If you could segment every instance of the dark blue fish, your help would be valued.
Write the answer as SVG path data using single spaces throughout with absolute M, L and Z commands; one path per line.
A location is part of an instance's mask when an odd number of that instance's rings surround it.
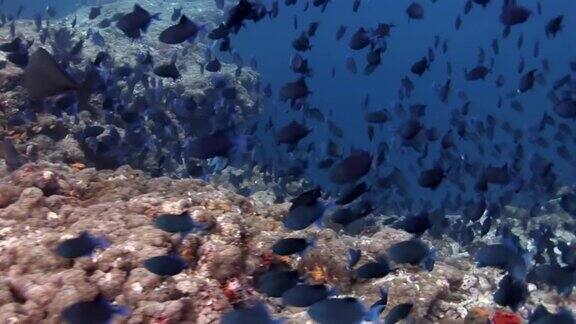
M 338 198 L 335 203 L 338 205 L 344 205 L 352 203 L 354 201 L 365 193 L 369 191 L 370 190 L 368 186 L 367 186 L 365 182 L 363 182 L 358 184 L 346 191 L 341 194 Z
M 339 184 L 355 182 L 364 176 L 370 171 L 372 164 L 372 155 L 365 151 L 360 150 L 352 153 L 333 167 L 330 174 L 330 180 L 335 183 Z
M 311 129 L 295 121 L 293 121 L 288 124 L 282 127 L 276 134 L 276 139 L 278 143 L 295 145 L 296 144 L 303 139 L 310 133 Z
M 322 224 L 323 217 L 326 211 L 326 206 L 322 203 L 318 202 L 310 206 L 306 205 L 298 205 L 291 209 L 286 217 L 284 218 L 283 223 L 286 228 L 292 230 L 301 230 L 307 228 L 315 222 L 320 225 Z
M 369 279 L 382 278 L 388 275 L 392 270 L 389 264 L 387 259 L 382 257 L 379 261 L 375 262 L 370 262 L 363 265 L 356 269 L 354 273 L 355 277 L 361 279 Z
M 235 152 L 242 153 L 248 151 L 250 144 L 250 138 L 247 136 L 230 136 L 222 132 L 215 132 L 215 133 L 201 137 L 185 142 L 184 149 L 187 155 L 199 159 L 208 159 L 216 157 L 225 157 Z
M 436 255 L 435 250 L 419 239 L 412 239 L 410 240 L 397 243 L 387 249 L 386 254 L 390 260 L 397 264 L 406 264 L 419 265 L 423 268 L 429 271 L 432 271 L 434 266 Z
M 282 321 L 275 320 L 271 317 L 269 313 L 264 304 L 260 302 L 256 302 L 255 304 L 247 307 L 235 309 L 228 312 L 223 315 L 221 319 L 220 324 L 245 324 L 249 323 L 260 324 L 278 324 Z
M 7 138 L 3 140 L 0 140 L 0 155 L 6 162 L 7 167 L 9 171 L 13 171 L 19 168 L 22 164 L 20 156 L 18 152 L 12 143 L 10 139 Z
M 308 249 L 312 247 L 314 243 L 314 240 L 307 239 L 303 238 L 287 238 L 285 239 L 280 239 L 272 246 L 272 250 L 275 254 L 284 256 L 299 253 L 297 254 L 302 254 Z
M 117 28 L 119 28 L 127 37 L 135 39 L 140 37 L 142 32 L 146 32 L 152 20 L 159 20 L 159 13 L 152 15 L 147 11 L 137 4 L 135 4 L 132 12 L 126 14 L 119 18 L 119 19 L 116 23 Z
M 190 216 L 188 212 L 184 212 L 180 214 L 163 214 L 158 216 L 155 221 L 155 225 L 157 228 L 170 233 L 179 233 L 184 236 L 188 233 L 199 230 L 206 230 L 209 228 L 204 225 L 198 223 L 193 220 Z
M 412 2 L 408 7 L 406 10 L 408 17 L 415 20 L 419 20 L 424 19 L 424 10 L 422 6 L 422 5 L 417 2 Z
M 288 290 L 294 287 L 298 282 L 299 276 L 297 271 L 286 271 L 282 269 L 278 268 L 274 268 L 258 276 L 256 280 L 256 286 L 259 291 L 264 294 L 270 297 L 281 297 Z
M 570 310 L 565 308 L 561 308 L 557 313 L 550 313 L 544 305 L 539 305 L 530 316 L 528 323 L 531 324 L 576 324 L 576 319 L 573 314 Z
M 498 305 L 506 307 L 507 306 L 511 308 L 515 313 L 521 305 L 525 303 L 528 297 L 528 287 L 526 282 L 522 278 L 516 279 L 511 275 L 509 274 L 502 278 L 498 285 L 498 288 L 494 295 L 494 300 Z
M 95 237 L 91 235 L 87 232 L 82 232 L 78 237 L 66 240 L 62 242 L 56 247 L 55 252 L 59 256 L 70 259 L 91 255 L 97 249 L 103 249 L 109 246 L 111 244 L 103 237 Z
M 176 254 L 170 254 L 166 255 L 163 255 L 150 258 L 144 261 L 144 267 L 149 271 L 157 275 L 162 276 L 173 276 L 178 274 L 188 267 L 188 266 L 184 260 Z
M 175 25 L 171 26 L 161 32 L 159 36 L 159 40 L 160 42 L 173 45 L 182 43 L 186 41 L 190 43 L 194 43 L 199 34 L 206 30 L 206 25 L 202 25 L 198 24 L 191 20 L 187 16 L 181 15 L 179 22 Z
M 351 269 L 358 263 L 361 257 L 361 250 L 357 249 L 349 249 L 348 254 L 348 268 Z
M 113 318 L 115 315 L 124 316 L 128 315 L 128 308 L 113 305 L 103 296 L 100 294 L 92 301 L 80 302 L 70 305 L 62 310 L 61 316 L 65 323 L 76 324 L 102 324 L 111 323 Z
M 430 218 L 428 213 L 424 212 L 414 215 L 409 215 L 404 217 L 400 220 L 396 222 L 392 225 L 394 228 L 401 229 L 409 233 L 419 236 L 423 235 L 427 230 L 431 228 L 433 224 Z
M 328 298 L 314 304 L 308 309 L 308 314 L 312 319 L 321 324 L 343 324 L 360 323 L 364 320 L 373 321 L 377 319 L 382 307 L 378 306 L 367 311 L 358 299 L 351 297 L 345 297 L 343 298 Z
M 413 304 L 409 303 L 403 303 L 397 305 L 391 309 L 390 310 L 387 315 L 384 322 L 386 324 L 393 324 L 403 320 L 407 318 L 410 314 L 412 310 L 413 306 Z
M 299 307 L 308 307 L 316 303 L 329 297 L 330 293 L 329 289 L 324 285 L 317 285 L 299 284 L 286 291 L 282 294 L 282 299 L 285 304 L 290 306 Z

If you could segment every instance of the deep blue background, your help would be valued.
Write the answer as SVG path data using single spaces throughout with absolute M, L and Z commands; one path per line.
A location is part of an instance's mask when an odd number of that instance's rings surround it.
M 54 8 L 59 16 L 65 15 L 69 13 L 77 8 L 81 5 L 81 1 L 77 0 L 8 0 L 4 0 L 4 4 L 2 7 L 2 11 L 6 13 L 15 13 L 18 9 L 21 4 L 24 5 L 24 9 L 22 13 L 22 18 L 31 18 L 36 12 L 44 13 L 47 6 L 50 6 Z
M 524 130 L 536 123 L 545 111 L 554 116 L 551 102 L 545 97 L 554 80 L 569 72 L 569 62 L 575 58 L 576 36 L 572 31 L 576 28 L 572 13 L 576 12 L 576 2 L 559 0 L 543 1 L 542 17 L 537 14 L 535 1 L 520 1 L 534 12 L 527 23 L 512 28 L 512 33 L 506 40 L 502 40 L 503 25 L 499 21 L 502 1 L 494 1 L 485 9 L 475 4 L 469 15 L 464 15 L 464 1 L 419 1 L 425 7 L 425 19 L 421 21 L 410 21 L 404 12 L 412 0 L 363 1 L 358 13 L 352 13 L 352 1 L 332 1 L 324 13 L 312 6 L 307 12 L 301 11 L 306 1 L 300 1 L 296 6 L 288 7 L 282 5 L 278 19 L 251 24 L 233 40 L 233 45 L 246 57 L 255 57 L 264 80 L 272 83 L 276 98 L 277 91 L 286 81 L 293 81 L 297 76 L 288 69 L 289 56 L 294 52 L 290 43 L 313 21 L 321 22 L 318 32 L 312 40 L 313 50 L 304 54 L 315 71 L 308 84 L 314 93 L 310 98 L 311 106 L 320 108 L 327 116 L 333 111 L 333 121 L 345 130 L 344 141 L 347 147 L 363 148 L 372 151 L 377 143 L 383 140 L 390 142 L 398 125 L 389 124 L 384 132 L 379 132 L 374 144 L 369 143 L 360 103 L 368 93 L 371 99 L 371 110 L 389 107 L 398 100 L 397 92 L 402 78 L 407 74 L 416 86 L 411 99 L 404 100 L 404 106 L 419 103 L 427 105 L 426 126 L 434 126 L 447 131 L 450 111 L 461 106 L 464 102 L 457 97 L 457 91 L 464 90 L 472 102 L 470 116 L 483 120 L 487 112 Z M 391 23 L 396 25 L 387 41 L 388 49 L 382 56 L 382 65 L 370 76 L 361 74 L 367 50 L 354 52 L 348 48 L 349 39 L 358 27 L 375 27 L 379 23 Z M 498 96 L 504 97 L 517 88 L 521 75 L 516 72 L 521 56 L 526 60 L 525 72 L 533 68 L 541 69 L 541 59 L 548 58 L 552 71 L 544 76 L 548 83 L 546 87 L 538 85 L 531 91 L 516 98 L 523 104 L 526 112 L 520 113 L 510 108 L 510 102 L 505 100 L 502 108 L 497 108 Z M 485 48 L 487 66 L 493 54 L 490 44 L 493 38 L 499 38 L 500 54 L 496 56 L 494 70 L 485 81 L 472 82 L 464 80 L 464 68 L 472 69 L 476 65 L 479 47 Z M 428 48 L 433 46 L 435 34 L 448 39 L 448 51 L 445 56 L 440 49 L 436 51 L 436 60 L 425 74 L 420 78 L 410 73 L 411 65 L 427 54 Z M 524 141 L 527 156 L 537 150 L 557 163 L 555 170 L 561 173 L 561 182 L 573 183 L 576 178 L 574 159 L 569 163 L 556 157 L 555 153 L 543 151 Z M 292 112 L 276 100 L 267 107 L 279 126 L 291 119 L 301 120 L 301 112 Z M 433 87 L 434 83 L 443 83 L 447 78 L 446 61 L 452 61 L 452 94 L 447 104 L 441 103 Z M 545 26 L 548 20 L 564 13 L 564 30 L 555 39 L 546 39 Z M 392 166 L 405 166 L 406 156 L 413 162 L 417 156 L 410 152 L 403 155 L 392 153 L 383 169 L 390 170 Z M 345 69 L 345 57 L 352 52 L 360 71 L 354 76 Z M 315 127 L 314 138 L 320 142 L 328 137 L 325 127 Z M 335 33 L 340 25 L 348 25 L 348 31 L 340 42 L 335 41 Z M 484 162 L 500 165 L 506 161 L 506 153 L 499 159 L 492 159 L 488 149 Z M 510 136 L 497 133 L 495 142 L 505 142 L 512 151 Z M 506 85 L 499 89 L 494 85 L 498 74 L 504 74 Z M 535 42 L 540 40 L 540 57 L 535 59 L 532 54 Z M 412 182 L 417 197 L 431 195 L 417 188 L 414 176 Z M 462 16 L 462 26 L 458 32 L 454 26 L 457 15 Z M 522 49 L 517 48 L 517 38 L 523 33 L 524 40 Z M 439 152 L 431 153 L 427 159 L 429 167 Z M 294 16 L 298 17 L 299 30 L 292 29 Z M 314 180 L 319 178 L 316 169 L 308 173 Z M 333 65 L 338 70 L 333 80 L 330 75 Z M 557 147 L 549 134 L 552 151 Z M 574 126 L 574 120 L 558 120 Z M 434 197 L 441 198 L 443 191 L 439 191 Z M 572 154 L 576 153 L 573 145 L 570 149 Z

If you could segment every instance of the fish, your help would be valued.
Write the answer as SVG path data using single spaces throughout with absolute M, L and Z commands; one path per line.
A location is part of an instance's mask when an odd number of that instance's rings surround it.
M 4 140 L 0 140 L 0 155 L 5 161 L 8 171 L 14 171 L 18 169 L 22 164 L 22 159 L 20 155 L 9 138 L 5 138 Z
M 556 36 L 562 29 L 562 25 L 564 17 L 563 15 L 560 15 L 556 17 L 551 19 L 546 25 L 545 29 L 545 33 L 548 38 L 556 37 Z
M 169 254 L 167 255 L 156 256 L 145 260 L 143 264 L 146 269 L 151 272 L 159 276 L 173 276 L 180 273 L 189 266 L 186 263 L 182 258 L 175 254 Z
M 280 99 L 285 102 L 290 101 L 293 106 L 297 100 L 301 100 L 306 98 L 311 93 L 309 90 L 305 80 L 302 76 L 298 80 L 284 84 L 280 90 Z
M 539 305 L 532 313 L 529 318 L 528 324 L 541 324 L 564 323 L 571 324 L 576 323 L 576 319 L 573 313 L 569 309 L 565 308 L 561 308 L 557 313 L 553 313 L 549 312 L 547 308 L 543 305 Z
M 367 31 L 362 27 L 360 27 L 352 36 L 349 42 L 349 48 L 353 50 L 361 50 L 372 44 L 372 40 L 369 32 Z
M 411 70 L 412 73 L 417 75 L 420 76 L 427 70 L 429 65 L 428 60 L 426 57 L 423 57 L 422 59 L 416 62 L 412 65 Z
M 261 302 L 255 302 L 254 304 L 246 306 L 239 308 L 233 309 L 223 314 L 220 323 L 223 324 L 240 324 L 252 322 L 254 323 L 269 324 L 276 324 L 279 322 L 273 319 L 270 314 L 265 305 Z
M 197 231 L 204 231 L 210 229 L 206 225 L 198 223 L 192 219 L 189 213 L 185 211 L 179 214 L 161 214 L 157 216 L 154 222 L 155 227 L 169 233 L 179 233 L 183 236 L 189 233 Z
M 336 32 L 335 37 L 337 41 L 341 40 L 344 36 L 347 30 L 347 26 L 342 25 L 340 26 L 339 26 Z
M 181 78 L 181 74 L 176 65 L 175 62 L 169 62 L 171 63 L 166 63 L 155 67 L 153 71 L 154 74 L 159 77 L 164 78 L 170 78 L 174 80 L 175 81 Z
M 425 243 L 418 239 L 412 239 L 407 241 L 403 241 L 395 244 L 386 250 L 387 257 L 396 264 L 404 264 L 404 263 L 421 266 L 428 271 L 432 271 L 435 263 L 436 255 L 435 250 L 427 246 Z
M 305 32 L 302 32 L 299 37 L 295 39 L 292 43 L 292 47 L 296 50 L 302 52 L 310 51 L 312 48 L 309 37 Z
M 527 21 L 531 14 L 530 10 L 520 5 L 508 3 L 503 6 L 502 11 L 499 18 L 501 23 L 508 27 L 516 25 L 525 23 Z
M 365 182 L 361 182 L 356 185 L 348 190 L 344 191 L 338 198 L 335 202 L 336 205 L 346 205 L 351 203 L 370 190 L 368 186 Z
M 93 20 L 97 18 L 97 17 L 101 15 L 101 7 L 91 7 L 89 13 L 88 18 L 89 20 Z
M 276 297 L 280 298 L 287 291 L 297 285 L 299 276 L 297 271 L 287 271 L 279 268 L 277 269 L 271 269 L 260 275 L 256 279 L 256 287 L 259 291 L 267 296 L 272 297 Z
M 206 63 L 204 67 L 205 70 L 213 73 L 218 72 L 221 70 L 222 65 L 218 59 L 216 58 L 214 58 L 214 59 Z
M 403 230 L 418 237 L 422 236 L 426 231 L 430 229 L 433 225 L 429 214 L 425 212 L 422 212 L 415 215 L 406 216 L 392 224 L 392 227 Z
M 276 141 L 281 144 L 288 144 L 293 145 L 297 144 L 308 135 L 311 131 L 311 129 L 295 121 L 292 121 L 286 125 L 281 128 L 276 134 Z
M 519 83 L 518 90 L 519 93 L 525 93 L 532 89 L 533 86 L 535 81 L 535 74 L 537 70 L 533 69 L 524 74 L 521 79 Z
M 75 324 L 86 323 L 104 323 L 111 322 L 114 316 L 128 316 L 128 308 L 123 306 L 116 306 L 110 303 L 102 294 L 98 294 L 94 300 L 88 301 L 81 301 L 70 305 L 64 308 L 61 313 L 61 318 L 67 323 Z
M 419 20 L 425 19 L 424 18 L 424 10 L 422 6 L 422 5 L 417 2 L 412 2 L 408 7 L 406 10 L 406 13 L 410 19 Z
M 276 242 L 272 247 L 272 252 L 278 255 L 285 256 L 295 254 L 299 254 L 303 255 L 305 251 L 306 251 L 313 247 L 314 243 L 314 240 L 303 238 L 284 238 L 286 239 L 281 239 Z
M 510 307 L 515 313 L 521 305 L 526 302 L 528 295 L 528 288 L 527 284 L 524 280 L 520 279 L 515 279 L 512 275 L 508 274 L 502 278 L 498 284 L 498 288 L 494 294 L 494 300 L 498 305 L 506 307 Z
M 413 308 L 413 304 L 411 303 L 401 303 L 392 308 L 388 313 L 384 321 L 384 323 L 389 324 L 391 324 L 399 322 L 409 317 L 411 312 Z
M 135 39 L 140 38 L 142 33 L 146 33 L 149 26 L 153 20 L 159 20 L 160 14 L 158 13 L 152 15 L 138 4 L 135 4 L 132 12 L 125 14 L 120 17 L 116 23 L 116 27 L 122 31 L 124 35 L 130 38 Z
M 373 157 L 368 151 L 359 150 L 352 153 L 334 166 L 330 172 L 330 180 L 335 183 L 340 184 L 355 182 L 367 174 L 371 169 Z
M 324 285 L 319 284 L 315 285 L 303 284 L 299 284 L 283 292 L 281 297 L 284 304 L 295 307 L 309 307 L 316 303 L 321 301 L 329 297 L 332 292 Z
M 321 324 L 336 323 L 361 323 L 363 320 L 372 321 L 377 318 L 382 307 L 378 306 L 370 310 L 366 310 L 364 306 L 355 298 L 351 297 L 345 297 L 341 298 L 330 298 L 322 300 L 310 306 L 306 313 L 315 321 Z
M 484 80 L 488 73 L 490 73 L 490 69 L 484 66 L 480 65 L 473 68 L 473 69 L 469 71 L 465 70 L 464 72 L 465 74 L 466 80 L 473 81 L 480 80 Z
M 180 19 L 182 15 L 182 12 L 183 8 L 181 7 L 176 7 L 178 8 L 174 8 L 171 17 L 171 21 L 174 22 Z
M 371 279 L 382 278 L 386 276 L 393 271 L 391 267 L 386 258 L 382 257 L 376 262 L 370 262 L 366 263 L 359 267 L 354 271 L 354 277 L 360 279 Z
M 85 231 L 78 236 L 74 238 L 65 240 L 57 245 L 55 252 L 58 256 L 69 259 L 73 259 L 92 255 L 96 249 L 104 249 L 110 245 L 109 241 L 104 237 L 98 237 L 92 236 L 89 232 Z
M 196 23 L 189 19 L 186 15 L 182 15 L 178 23 L 167 28 L 162 31 L 159 36 L 159 41 L 166 44 L 174 45 L 179 44 L 185 42 L 194 43 L 200 33 L 206 32 L 206 25 L 201 25 Z

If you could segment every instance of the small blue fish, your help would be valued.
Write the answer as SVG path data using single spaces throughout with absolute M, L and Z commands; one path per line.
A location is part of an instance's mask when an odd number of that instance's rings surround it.
M 392 270 L 386 258 L 383 258 L 377 262 L 370 262 L 363 265 L 356 269 L 355 273 L 355 277 L 361 279 L 369 279 L 380 278 L 384 277 L 389 274 Z
M 282 293 L 282 297 L 283 301 L 286 305 L 297 307 L 308 307 L 316 303 L 329 297 L 330 293 L 329 289 L 324 285 L 317 285 L 299 284 Z
M 298 253 L 298 254 L 302 255 L 314 245 L 315 239 L 295 238 L 287 238 L 285 239 L 280 239 L 272 246 L 272 250 L 275 254 L 285 256 L 294 254 Z
M 311 318 L 319 323 L 324 324 L 351 323 L 360 323 L 364 320 L 369 321 L 376 321 L 383 307 L 379 305 L 367 311 L 358 299 L 351 297 L 345 297 L 343 298 L 333 298 L 325 299 L 312 305 L 308 310 L 308 314 Z
M 391 309 L 388 313 L 385 319 L 385 324 L 393 324 L 398 322 L 408 317 L 413 307 L 413 304 L 409 303 L 404 303 L 396 306 Z
M 539 305 L 534 311 L 529 318 L 529 324 L 558 324 L 562 323 L 571 324 L 576 324 L 576 319 L 573 314 L 569 309 L 563 308 L 557 313 L 550 313 L 543 305 Z
M 157 217 L 155 221 L 155 225 L 157 228 L 170 233 L 180 233 L 184 237 L 189 233 L 198 230 L 206 230 L 209 228 L 207 226 L 196 223 L 190 216 L 186 211 L 180 214 L 163 214 Z
M 90 39 L 92 43 L 100 47 L 105 47 L 106 45 L 106 43 L 104 38 L 98 31 L 91 33 Z
M 297 271 L 286 271 L 282 269 L 271 269 L 258 277 L 256 281 L 256 286 L 259 291 L 266 295 L 270 297 L 281 297 L 285 292 L 293 287 L 297 284 L 299 276 Z
M 175 254 L 169 254 L 167 255 L 163 255 L 150 258 L 144 261 L 144 267 L 149 271 L 157 275 L 162 276 L 173 276 L 180 273 L 188 266 L 184 260 Z
M 264 304 L 260 302 L 258 302 L 251 306 L 239 309 L 235 309 L 224 314 L 221 320 L 220 324 L 244 324 L 248 323 L 261 324 L 278 324 L 282 322 L 279 320 L 274 320 L 270 315 Z
M 91 235 L 87 232 L 82 232 L 78 237 L 66 240 L 59 244 L 54 252 L 58 255 L 65 258 L 72 259 L 85 256 L 90 256 L 97 248 L 104 249 L 110 245 L 109 241 L 103 237 L 95 237 Z
M 432 271 L 434 266 L 436 255 L 435 250 L 431 248 L 425 243 L 418 239 L 409 240 L 397 243 L 392 246 L 386 251 L 386 255 L 396 264 L 406 264 L 419 265 L 428 271 Z
M 128 315 L 128 308 L 112 305 L 103 295 L 99 295 L 92 301 L 75 303 L 67 307 L 62 311 L 61 316 L 64 322 L 72 324 L 90 324 L 111 323 L 112 318 L 116 315 L 124 316 Z
M 349 249 L 348 254 L 349 254 L 348 263 L 348 268 L 351 269 L 358 263 L 361 257 L 361 250 L 357 249 Z

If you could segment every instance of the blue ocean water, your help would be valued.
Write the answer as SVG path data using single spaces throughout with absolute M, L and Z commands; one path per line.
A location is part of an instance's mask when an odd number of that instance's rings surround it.
M 23 8 L 21 18 L 32 18 L 37 13 L 44 13 L 47 7 L 52 7 L 56 12 L 58 16 L 64 16 L 77 9 L 83 5 L 92 3 L 89 1 L 67 0 L 41 0 L 29 1 L 21 0 L 15 1 L 5 0 L 1 10 L 6 13 L 13 13 L 17 12 L 21 5 Z
M 537 14 L 536 0 L 524 3 L 533 13 L 526 23 L 513 27 L 509 37 L 502 39 L 504 27 L 498 20 L 501 10 L 501 1 L 492 3 L 485 8 L 475 4 L 469 14 L 463 14 L 465 1 L 421 1 L 425 11 L 425 19 L 418 21 L 409 19 L 405 12 L 412 0 L 396 1 L 362 1 L 357 13 L 352 13 L 352 1 L 331 1 L 324 12 L 314 6 L 304 12 L 305 0 L 290 7 L 281 6 L 279 18 L 247 25 L 234 41 L 234 45 L 246 57 L 255 57 L 264 80 L 271 82 L 273 89 L 278 90 L 285 82 L 294 80 L 297 76 L 289 70 L 289 57 L 294 52 L 290 43 L 313 22 L 320 22 L 317 34 L 312 40 L 313 50 L 304 54 L 315 73 L 308 81 L 313 94 L 308 101 L 311 107 L 317 107 L 327 116 L 332 113 L 332 121 L 344 130 L 344 138 L 338 141 L 348 148 L 362 148 L 371 152 L 379 141 L 391 142 L 399 125 L 393 121 L 377 134 L 373 144 L 368 141 L 361 105 L 366 96 L 370 96 L 370 110 L 390 108 L 397 104 L 425 104 L 427 111 L 424 121 L 427 127 L 436 127 L 443 133 L 452 127 L 449 122 L 451 112 L 465 104 L 456 93 L 464 92 L 470 102 L 470 117 L 481 121 L 490 113 L 501 122 L 509 122 L 511 126 L 525 131 L 538 122 L 544 112 L 550 113 L 553 105 L 546 96 L 551 84 L 569 71 L 569 62 L 574 59 L 575 36 L 568 32 L 575 22 L 564 18 L 564 31 L 556 38 L 548 39 L 545 34 L 546 23 L 552 18 L 576 10 L 576 3 L 561 1 L 545 1 L 541 15 Z M 378 23 L 395 24 L 390 37 L 386 38 L 387 49 L 382 56 L 382 63 L 372 75 L 364 75 L 362 71 L 367 50 L 353 51 L 347 46 L 350 38 L 359 27 L 376 27 Z M 542 70 L 542 59 L 550 61 L 550 72 L 546 73 L 547 86 L 536 85 L 533 90 L 515 98 L 524 108 L 523 113 L 512 109 L 507 95 L 515 91 L 522 74 L 517 72 L 519 61 L 525 60 L 525 71 L 532 69 Z M 561 181 L 569 185 L 575 181 L 574 159 L 567 161 L 557 156 L 555 150 L 558 145 L 551 140 L 549 150 L 525 142 L 526 157 L 537 151 L 554 161 L 555 167 L 562 175 Z M 436 60 L 421 78 L 410 73 L 411 65 L 426 55 L 429 48 L 433 48 L 435 35 L 447 40 L 448 51 L 443 55 L 441 46 L 435 50 Z M 465 81 L 464 70 L 476 67 L 480 47 L 486 52 L 486 66 L 494 57 L 494 66 L 485 81 Z M 302 119 L 302 113 L 291 111 L 277 101 L 267 108 L 277 124 Z M 412 162 L 418 157 L 413 153 L 400 154 L 391 151 L 383 168 L 383 174 L 392 167 L 405 168 L 407 160 Z M 434 87 L 448 80 L 446 62 L 452 63 L 452 95 L 447 103 L 441 103 Z M 401 79 L 407 76 L 413 81 L 415 89 L 411 98 L 399 101 L 398 92 Z M 514 145 L 509 135 L 498 132 L 493 142 L 481 139 L 488 149 L 497 142 L 510 151 Z M 442 190 L 432 193 L 413 184 L 414 194 L 419 197 L 429 197 L 437 201 L 444 194 Z M 501 165 L 510 159 L 504 155 L 494 157 L 487 153 L 479 159 L 486 164 Z M 458 148 L 472 160 L 480 158 L 471 143 L 462 143 Z M 320 143 L 327 140 L 329 135 L 325 127 L 315 127 L 312 138 Z M 355 57 L 359 72 L 355 75 L 346 70 L 345 63 L 348 55 Z M 335 41 L 335 33 L 341 25 L 347 26 L 346 36 L 340 41 Z M 491 41 L 498 38 L 500 53 L 494 56 L 491 47 Z M 494 81 L 502 74 L 507 82 L 502 88 L 497 88 Z M 329 185 L 313 168 L 306 174 Z M 433 161 L 441 152 L 437 148 L 430 151 L 428 160 Z M 457 16 L 463 20 L 460 30 L 454 29 Z M 534 57 L 534 46 L 539 42 L 540 52 L 539 57 Z M 517 48 L 518 37 L 523 37 L 523 47 Z M 499 98 L 505 98 L 501 108 L 497 106 Z M 331 77 L 331 69 L 336 68 L 336 77 Z M 294 19 L 298 20 L 298 28 L 294 29 Z M 574 142 L 568 149 L 574 153 Z M 551 132 L 543 136 L 551 139 Z M 470 132 L 476 131 L 469 124 Z

